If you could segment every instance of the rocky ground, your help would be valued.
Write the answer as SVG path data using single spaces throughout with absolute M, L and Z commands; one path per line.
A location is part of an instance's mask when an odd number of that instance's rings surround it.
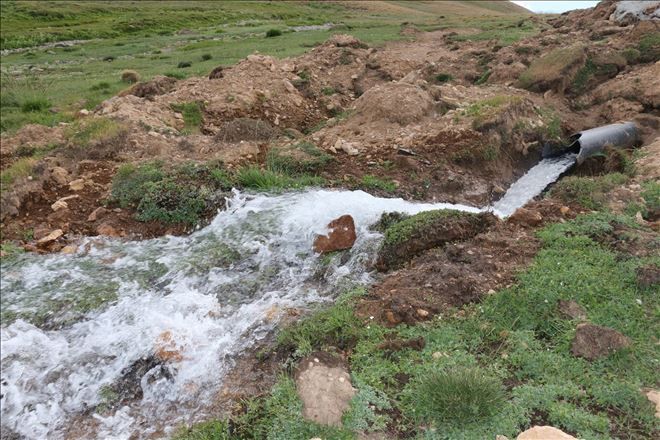
M 372 288 L 350 299 L 351 316 L 358 323 L 332 329 L 322 316 L 312 320 L 320 339 L 304 334 L 306 323 L 239 360 L 218 400 L 218 413 L 235 417 L 208 427 L 196 428 L 181 435 L 195 438 L 196 429 L 237 433 L 239 438 L 264 438 L 281 402 L 302 404 L 302 419 L 336 427 L 318 431 L 295 418 L 295 431 L 324 438 L 351 438 L 340 429 L 359 432 L 360 438 L 405 438 L 416 434 L 432 435 L 443 420 L 411 416 L 412 371 L 423 370 L 429 361 L 453 357 L 476 365 L 493 358 L 513 374 L 495 373 L 506 378 L 505 389 L 517 395 L 528 414 L 514 414 L 488 430 L 489 433 L 522 432 L 521 426 L 537 431 L 520 434 L 519 438 L 574 438 L 533 425 L 555 424 L 576 437 L 647 438 L 658 433 L 657 424 L 625 415 L 631 411 L 647 412 L 644 400 L 623 398 L 630 407 L 596 393 L 594 384 L 562 388 L 551 398 L 558 405 L 531 404 L 534 382 L 545 380 L 516 344 L 528 346 L 538 360 L 544 355 L 543 348 L 570 351 L 571 357 L 558 357 L 547 362 L 575 369 L 578 357 L 588 375 L 620 375 L 621 365 L 616 360 L 596 361 L 630 345 L 648 350 L 645 356 L 653 358 L 658 338 L 602 317 L 597 292 L 553 297 L 552 310 L 530 307 L 530 323 L 494 323 L 492 307 L 513 307 L 518 303 L 509 297 L 518 291 L 528 291 L 521 271 L 548 264 L 549 253 L 572 252 L 578 262 L 596 256 L 624 261 L 636 277 L 639 295 L 650 302 L 658 286 L 657 235 L 659 227 L 658 179 L 660 176 L 660 24 L 616 13 L 616 2 L 603 1 L 594 10 L 576 11 L 547 20 L 530 16 L 542 30 L 538 34 L 502 48 L 491 40 L 472 41 L 459 38 L 468 29 L 443 29 L 425 33 L 403 25 L 401 31 L 415 40 L 394 42 L 373 49 L 350 35 L 338 35 L 298 57 L 280 60 L 254 53 L 233 67 L 211 71 L 209 77 L 177 80 L 160 76 L 147 83 L 139 83 L 101 104 L 93 112 L 81 112 L 76 121 L 52 128 L 31 125 L 2 140 L 2 237 L 4 254 L 18 247 L 37 252 L 75 252 L 77 238 L 94 234 L 145 239 L 163 234 L 182 234 L 210 219 L 232 186 L 251 190 L 298 188 L 307 184 L 360 189 L 379 195 L 484 206 L 501 197 L 507 187 L 538 161 L 544 143 L 558 143 L 570 132 L 627 119 L 640 126 L 644 147 L 634 152 L 614 152 L 592 159 L 554 187 L 543 200 L 534 201 L 506 221 L 483 217 L 433 220 L 434 228 L 384 249 L 376 266 L 383 274 Z M 557 248 L 547 240 L 583 236 L 592 255 L 580 248 Z M 639 383 L 655 383 L 649 379 L 655 360 L 633 368 Z M 571 272 L 558 281 L 548 276 L 547 283 L 592 276 L 593 273 Z M 387 234 L 404 222 L 416 219 L 395 219 L 382 228 Z M 262 396 L 252 408 L 240 404 L 242 398 Z M 567 378 L 553 372 L 548 390 Z M 369 373 L 368 356 L 376 356 L 375 367 L 384 369 Z M 312 341 L 303 356 L 299 342 L 303 336 Z M 446 340 L 456 339 L 470 348 L 453 348 Z M 634 317 L 658 322 L 650 311 Z M 590 235 L 585 230 L 603 228 L 603 235 Z M 365 403 L 364 414 L 349 401 Z M 341 420 L 345 408 L 355 419 Z M 467 334 L 473 332 L 482 338 L 475 343 Z M 277 379 L 288 367 L 291 377 Z M 351 384 L 348 370 L 361 382 Z M 573 403 L 581 412 L 572 419 Z M 450 330 L 437 324 L 448 319 Z M 370 322 L 379 334 L 368 332 Z

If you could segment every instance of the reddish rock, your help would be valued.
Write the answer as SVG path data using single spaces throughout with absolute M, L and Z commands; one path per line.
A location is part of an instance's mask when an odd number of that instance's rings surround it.
M 115 228 L 110 225 L 106 223 L 104 223 L 99 226 L 96 229 L 97 234 L 112 237 L 120 237 L 121 235 Z
M 56 229 L 46 236 L 42 238 L 37 241 L 37 246 L 41 248 L 43 248 L 47 247 L 58 239 L 63 235 L 63 230 L 61 229 Z
M 104 216 L 109 212 L 106 208 L 102 207 L 98 207 L 88 216 L 87 221 L 92 222 L 96 221 Z
M 589 360 L 594 360 L 608 355 L 619 349 L 627 347 L 631 344 L 630 339 L 619 332 L 613 329 L 588 323 L 582 323 L 577 326 L 575 336 L 571 348 L 571 353 L 575 356 L 582 357 Z
M 329 231 L 328 235 L 321 235 L 317 236 L 314 242 L 314 251 L 320 253 L 326 253 L 341 250 L 348 249 L 352 247 L 356 239 L 356 234 L 354 220 L 350 215 L 344 215 L 334 220 L 328 224 Z

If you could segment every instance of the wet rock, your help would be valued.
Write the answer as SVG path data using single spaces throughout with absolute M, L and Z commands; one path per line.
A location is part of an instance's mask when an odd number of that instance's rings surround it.
M 76 245 L 66 245 L 68 246 L 64 246 L 60 251 L 60 253 L 68 255 L 75 254 L 75 253 L 77 250 L 78 246 Z
M 154 352 L 155 357 L 164 362 L 179 362 L 183 360 L 182 347 L 176 343 L 172 335 L 172 331 L 166 330 L 159 335 L 156 342 L 156 346 Z
M 651 401 L 655 406 L 655 410 L 656 410 L 655 414 L 656 418 L 660 418 L 660 391 L 656 390 L 650 390 L 645 393 L 645 394 L 649 401 Z
M 515 224 L 522 226 L 532 227 L 537 226 L 541 224 L 543 220 L 543 216 L 539 212 L 535 211 L 525 208 L 519 208 L 506 220 L 510 223 Z
M 321 235 L 317 236 L 314 242 L 314 251 L 318 253 L 326 253 L 341 250 L 348 249 L 352 247 L 356 239 L 356 234 L 354 220 L 350 215 L 344 215 L 332 221 L 328 225 L 329 231 L 328 235 Z
M 559 300 L 558 304 L 558 308 L 561 313 L 571 319 L 585 320 L 587 317 L 586 310 L 576 302 L 571 300 Z
M 91 213 L 90 214 L 87 219 L 88 222 L 94 222 L 100 219 L 104 216 L 109 212 L 106 208 L 102 207 L 98 207 Z
M 581 357 L 590 360 L 594 360 L 608 355 L 622 348 L 628 347 L 631 343 L 630 339 L 619 332 L 613 329 L 588 323 L 582 323 L 577 326 L 575 336 L 571 346 L 571 352 L 574 356 Z
M 59 185 L 63 186 L 67 184 L 68 180 L 68 171 L 65 169 L 61 167 L 55 167 L 50 170 L 50 176 L 53 181 Z
M 111 237 L 121 237 L 121 234 L 112 226 L 107 223 L 103 223 L 96 228 L 96 234 Z
M 63 236 L 63 230 L 61 229 L 57 229 L 55 230 L 54 230 L 50 233 L 37 241 L 37 246 L 41 248 L 47 247 L 49 245 L 54 242 L 58 239 Z
M 349 374 L 343 366 L 336 361 L 333 361 L 331 356 L 317 356 L 306 358 L 301 361 L 296 380 L 296 386 L 298 394 L 303 403 L 303 418 L 323 425 L 340 426 L 343 413 L 348 409 L 350 401 L 355 394 L 355 390 L 351 384 Z
M 516 440 L 568 440 L 572 439 L 575 440 L 575 437 L 571 436 L 556 428 L 549 426 L 535 426 L 518 435 Z

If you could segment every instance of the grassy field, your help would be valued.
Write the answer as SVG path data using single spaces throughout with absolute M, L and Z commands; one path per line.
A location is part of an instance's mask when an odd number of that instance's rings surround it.
M 129 85 L 120 81 L 121 72 L 128 69 L 137 71 L 143 81 L 161 73 L 181 78 L 206 74 L 217 65 L 231 65 L 255 51 L 281 58 L 300 54 L 336 33 L 349 33 L 372 45 L 402 38 L 399 33 L 402 22 L 413 23 L 424 29 L 461 26 L 482 29 L 474 38 L 501 38 L 507 44 L 536 30 L 528 27 L 518 28 L 512 38 L 510 26 L 520 20 L 520 10 L 510 4 L 497 2 L 254 2 L 153 2 L 149 1 L 123 2 L 47 2 L 3 1 L 1 5 L 2 91 L 0 106 L 2 118 L 0 132 L 13 131 L 28 123 L 52 124 L 72 119 L 72 115 L 81 108 L 90 109 Z M 70 47 L 36 46 L 64 40 L 88 40 Z M 296 31 L 295 26 L 319 25 L 333 22 L 334 28 Z M 271 28 L 283 32 L 280 36 L 269 38 L 265 35 Z

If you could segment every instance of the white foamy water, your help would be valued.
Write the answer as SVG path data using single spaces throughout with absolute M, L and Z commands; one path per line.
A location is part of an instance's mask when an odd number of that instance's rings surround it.
M 381 235 L 367 229 L 385 212 L 397 211 L 412 214 L 426 210 L 447 208 L 479 213 L 478 208 L 447 204 L 416 204 L 397 199 L 379 199 L 363 192 L 314 190 L 277 196 L 236 194 L 208 227 L 184 237 L 165 237 L 137 242 L 95 238 L 86 240 L 76 256 L 27 254 L 12 262 L 3 262 L 1 278 L 3 323 L 14 313 L 19 318 L 0 329 L 2 373 L 0 408 L 3 426 L 30 439 L 63 439 L 73 418 L 94 410 L 102 402 L 103 390 L 117 382 L 126 369 L 141 359 L 147 359 L 160 347 L 178 354 L 166 367 L 155 366 L 141 378 L 142 400 L 107 413 L 93 415 L 98 424 L 95 432 L 84 437 L 125 439 L 132 435 L 147 437 L 158 427 L 167 430 L 204 415 L 204 408 L 219 388 L 233 356 L 259 341 L 277 324 L 273 316 L 287 307 L 300 307 L 329 298 L 339 285 L 371 281 L 365 269 L 375 254 Z M 358 238 L 345 263 L 336 258 L 327 268 L 311 248 L 316 233 L 325 233 L 328 222 L 347 213 L 354 217 Z
M 576 154 L 568 154 L 564 156 L 544 159 L 535 166 L 531 168 L 528 172 L 512 185 L 501 199 L 493 204 L 493 212 L 500 217 L 507 217 L 514 213 L 516 209 L 524 205 L 542 192 L 549 184 L 554 182 L 566 171 L 574 165 L 576 158 Z

